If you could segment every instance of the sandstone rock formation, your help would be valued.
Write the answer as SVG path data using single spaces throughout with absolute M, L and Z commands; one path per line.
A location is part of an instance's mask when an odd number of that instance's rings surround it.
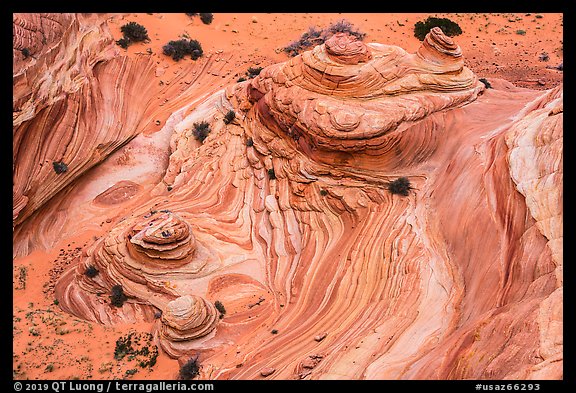
M 59 281 L 55 292 L 64 310 L 83 318 L 105 324 L 152 319 L 157 310 L 163 311 L 153 333 L 164 351 L 171 357 L 199 355 L 202 379 L 562 379 L 562 86 L 543 92 L 517 88 L 503 80 L 490 80 L 494 89 L 486 89 L 474 73 L 465 67 L 459 46 L 439 29 L 433 29 L 413 55 L 395 46 L 361 42 L 345 34 L 335 34 L 326 43 L 287 61 L 264 68 L 258 77 L 213 93 L 173 127 L 166 173 L 145 201 L 114 219 L 114 227 L 86 251 L 83 262 L 68 271 Z M 413 188 L 407 196 L 390 193 L 386 184 L 400 177 L 408 178 Z M 129 300 L 120 308 L 110 306 L 107 296 L 114 285 L 121 285 Z M 202 144 L 192 137 L 193 124 L 207 120 L 212 131 Z M 20 223 L 25 206 L 32 206 L 32 193 L 15 213 Z M 229 109 L 237 112 L 234 121 L 226 125 L 222 118 Z M 213 303 L 222 301 L 227 312 L 221 319 Z M 100 272 L 90 279 L 84 272 L 91 265 Z M 138 132 L 139 114 L 134 114 L 132 132 Z M 105 133 L 117 143 L 125 134 Z M 18 129 L 23 136 L 35 129 Z M 24 198 L 20 187 L 14 197 Z

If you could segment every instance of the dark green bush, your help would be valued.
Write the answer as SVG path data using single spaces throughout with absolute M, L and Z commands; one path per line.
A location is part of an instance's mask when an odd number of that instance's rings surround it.
M 56 173 L 59 174 L 66 172 L 68 169 L 67 165 L 64 162 L 60 161 L 56 161 L 58 162 L 53 162 L 53 168 Z
M 193 132 L 192 130 L 193 135 L 198 141 L 203 142 L 211 131 L 209 123 L 205 121 L 201 121 L 203 122 L 193 124 Z
M 227 124 L 231 123 L 235 118 L 235 113 L 233 110 L 229 110 L 225 115 L 223 119 L 224 123 Z
M 249 78 L 253 78 L 259 75 L 263 68 L 264 67 L 249 67 L 246 74 Z
M 188 380 L 192 379 L 198 375 L 199 375 L 199 371 L 200 367 L 197 360 L 197 357 L 193 358 L 190 358 L 186 363 L 182 365 L 180 369 L 179 374 L 181 380 Z
M 127 300 L 128 300 L 125 294 L 124 295 L 123 289 L 121 285 L 116 285 L 112 287 L 110 299 L 111 299 L 111 304 L 116 307 L 122 307 L 123 303 Z
M 493 88 L 492 87 L 491 85 L 486 78 L 480 78 L 479 81 L 483 83 L 487 89 Z
M 170 41 L 165 45 L 163 47 L 163 54 L 170 56 L 176 61 L 178 61 L 183 58 L 187 55 L 191 55 L 192 60 L 196 60 L 203 55 L 203 50 L 200 43 L 196 40 L 179 39 L 181 40 L 176 40 Z
M 123 49 L 127 49 L 131 42 L 127 37 L 123 37 L 116 41 L 116 44 L 123 48 Z
M 99 271 L 95 266 L 91 265 L 89 265 L 86 269 L 84 273 L 87 277 L 92 278 L 98 275 Z
M 211 24 L 213 20 L 213 14 L 211 13 L 199 13 L 201 21 L 205 24 Z
M 129 22 L 121 27 L 121 31 L 124 37 L 129 39 L 132 42 L 139 42 L 144 41 L 149 39 L 146 28 L 143 26 L 135 22 Z
M 451 37 L 462 34 L 462 31 L 460 27 L 457 23 L 450 20 L 451 19 L 444 18 L 428 17 L 424 22 L 420 21 L 415 24 L 414 29 L 414 35 L 422 42 L 430 30 L 434 27 L 440 27 L 444 33 L 446 35 Z
M 269 169 L 268 170 L 268 176 L 270 180 L 272 180 L 276 179 L 276 177 L 275 172 L 273 168 Z
M 223 304 L 218 300 L 214 302 L 214 304 L 216 308 L 220 313 L 220 318 L 221 318 L 226 314 L 226 310 Z
M 396 194 L 404 196 L 408 196 L 409 195 L 409 191 L 412 189 L 411 184 L 408 178 L 406 177 L 401 177 L 389 183 L 388 182 L 387 188 L 392 194 Z
M 252 147 L 254 143 L 252 138 L 250 137 L 249 137 L 246 142 L 246 146 L 248 147 Z

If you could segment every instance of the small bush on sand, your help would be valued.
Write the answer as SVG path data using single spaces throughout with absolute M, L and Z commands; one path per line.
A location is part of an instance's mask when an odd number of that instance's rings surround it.
M 211 13 L 199 13 L 201 21 L 205 24 L 211 24 L 213 20 L 213 14 Z
M 201 44 L 196 40 L 179 39 L 181 40 L 176 40 L 170 41 L 165 45 L 163 47 L 163 54 L 172 57 L 174 61 L 179 61 L 187 55 L 190 55 L 193 60 L 196 60 L 203 55 L 203 50 Z
M 146 28 L 143 26 L 135 22 L 129 22 L 121 27 L 121 31 L 124 37 L 129 39 L 132 42 L 139 42 L 149 40 Z
M 321 45 L 333 35 L 340 32 L 349 34 L 355 36 L 358 40 L 362 40 L 365 38 L 366 34 L 359 31 L 348 21 L 343 19 L 336 22 L 324 29 L 319 29 L 314 26 L 310 27 L 306 32 L 301 35 L 300 39 L 291 43 L 282 50 L 288 54 L 288 55 L 293 57 L 308 49 L 317 45 Z
M 424 22 L 420 21 L 415 24 L 414 29 L 414 35 L 422 42 L 430 30 L 434 27 L 440 27 L 444 33 L 446 35 L 451 37 L 462 34 L 462 31 L 460 27 L 457 23 L 450 20 L 451 19 L 444 18 L 428 17 Z

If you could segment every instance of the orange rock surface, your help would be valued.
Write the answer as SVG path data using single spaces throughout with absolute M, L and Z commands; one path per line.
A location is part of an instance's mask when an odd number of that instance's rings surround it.
M 14 61 L 14 237 L 15 293 L 56 300 L 59 316 L 85 324 L 106 349 L 111 362 L 113 346 L 99 337 L 132 329 L 151 333 L 160 353 L 158 364 L 139 374 L 144 378 L 177 378 L 177 364 L 197 356 L 201 379 L 563 379 L 563 231 L 563 95 L 562 84 L 547 90 L 526 89 L 499 78 L 489 78 L 490 89 L 467 64 L 458 37 L 451 38 L 435 27 L 414 50 L 339 33 L 302 54 L 269 64 L 255 77 L 239 83 L 225 63 L 226 53 L 216 53 L 178 68 L 163 67 L 144 54 L 123 56 L 109 30 L 115 19 L 105 15 L 14 15 L 14 49 L 31 48 L 35 58 Z M 202 143 L 193 136 L 199 122 L 207 122 L 211 131 Z M 391 184 L 400 177 L 410 181 L 406 195 L 393 192 Z M 110 296 L 114 287 L 121 286 L 127 301 L 115 307 Z M 50 275 L 44 290 L 26 288 L 24 280 L 40 280 Z M 57 26 L 40 46 L 37 42 L 46 23 Z M 15 315 L 23 312 L 27 299 L 16 296 Z M 57 174 L 51 162 L 65 162 L 69 170 Z M 175 76 L 170 83 L 156 83 L 166 72 Z M 63 251 L 70 238 L 83 246 Z M 15 364 L 28 353 L 15 351 Z M 232 121 L 223 121 L 230 110 L 236 114 Z M 209 76 L 217 72 L 218 85 Z M 63 376 L 45 373 L 42 378 Z

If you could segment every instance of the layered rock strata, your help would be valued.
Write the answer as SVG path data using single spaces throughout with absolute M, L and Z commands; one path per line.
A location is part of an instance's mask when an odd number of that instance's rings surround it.
M 148 318 L 148 308 L 162 309 L 162 317 L 155 325 L 157 340 L 170 357 L 199 356 L 202 379 L 499 379 L 562 378 L 562 125 L 562 88 L 539 92 L 516 88 L 505 81 L 494 81 L 488 90 L 464 64 L 460 48 L 439 29 L 432 29 L 415 55 L 390 45 L 365 44 L 348 35 L 336 34 L 324 44 L 283 63 L 264 68 L 259 76 L 214 93 L 173 128 L 171 154 L 165 176 L 148 202 L 118 220 L 110 233 L 87 253 L 85 262 L 62 279 L 56 289 L 64 309 L 85 318 L 110 323 L 130 317 Z M 113 285 L 122 285 L 129 300 L 125 308 L 114 309 L 89 294 L 107 293 Z M 391 193 L 388 184 L 399 177 L 406 177 L 412 186 L 407 196 Z M 193 137 L 194 126 L 206 120 L 212 131 L 202 143 Z M 91 263 L 101 272 L 92 280 L 82 272 Z M 227 313 L 220 319 L 211 303 L 220 300 Z M 228 124 L 222 119 L 229 110 L 235 110 L 235 120 Z M 149 206 L 157 206 L 164 211 L 151 213 Z

